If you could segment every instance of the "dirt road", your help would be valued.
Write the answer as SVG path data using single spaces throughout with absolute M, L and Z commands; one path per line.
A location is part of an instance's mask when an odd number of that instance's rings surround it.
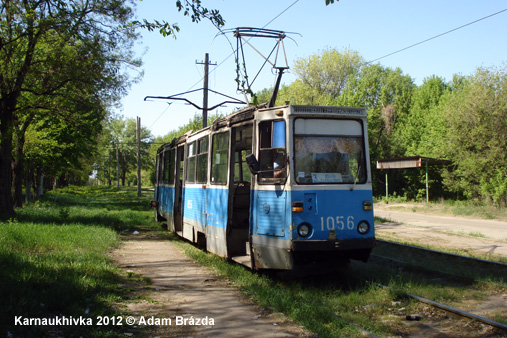
M 253 304 L 247 302 L 236 289 L 219 280 L 207 269 L 197 264 L 187 257 L 171 241 L 147 238 L 140 234 L 124 242 L 121 248 L 115 251 L 113 255 L 120 267 L 150 278 L 152 282 L 150 286 L 151 291 L 148 296 L 155 302 L 140 301 L 128 305 L 129 311 L 135 314 L 137 328 L 145 326 L 147 331 L 153 332 L 153 336 L 180 337 L 259 337 L 267 338 L 296 337 L 308 337 L 307 333 L 300 327 L 291 323 L 280 315 L 267 314 Z M 156 326 L 143 324 L 150 319 L 172 318 L 171 322 Z M 195 325 L 199 319 L 201 325 Z
M 374 209 L 375 216 L 389 220 L 389 222 L 380 223 L 376 223 L 376 233 L 380 235 L 385 235 L 413 242 L 457 249 L 465 251 L 482 253 L 488 255 L 507 256 L 507 222 L 488 220 L 473 219 L 460 217 L 433 215 L 429 214 L 398 210 L 396 206 L 381 204 L 375 204 Z

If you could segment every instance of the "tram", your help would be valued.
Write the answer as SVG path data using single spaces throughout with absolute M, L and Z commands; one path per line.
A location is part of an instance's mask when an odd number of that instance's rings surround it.
M 283 107 L 249 107 L 217 120 L 202 130 L 187 133 L 158 149 L 156 161 L 156 179 L 154 207 L 157 219 L 166 221 L 169 230 L 211 252 L 257 270 L 267 269 L 290 270 L 315 264 L 334 265 L 351 259 L 367 261 L 375 242 L 371 174 L 365 108 L 348 107 L 291 105 L 288 101 Z

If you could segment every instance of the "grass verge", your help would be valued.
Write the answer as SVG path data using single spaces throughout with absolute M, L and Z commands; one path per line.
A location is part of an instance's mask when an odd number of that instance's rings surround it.
M 115 304 L 129 299 L 129 291 L 124 285 L 143 282 L 115 267 L 107 253 L 120 244 L 119 231 L 150 223 L 151 214 L 146 197 L 140 199 L 131 191 L 99 187 L 75 188 L 71 187 L 50 193 L 38 202 L 17 210 L 16 217 L 0 223 L 0 298 L 2 302 L 0 309 L 0 336 L 19 337 L 37 336 L 94 337 L 110 337 L 125 336 L 123 327 L 109 325 L 97 326 L 97 316 L 117 316 L 122 314 Z M 26 323 L 42 324 L 57 320 L 61 322 L 80 318 L 86 319 L 85 324 L 91 320 L 94 325 L 18 325 Z

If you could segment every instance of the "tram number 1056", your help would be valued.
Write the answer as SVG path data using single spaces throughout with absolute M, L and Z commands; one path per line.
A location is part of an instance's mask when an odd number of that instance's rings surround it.
M 325 229 L 330 230 L 344 230 L 346 226 L 348 228 L 347 229 L 351 230 L 355 228 L 354 218 L 353 216 L 349 216 L 345 219 L 346 216 L 330 216 L 326 218 L 325 217 L 321 217 L 321 230 L 324 231 Z

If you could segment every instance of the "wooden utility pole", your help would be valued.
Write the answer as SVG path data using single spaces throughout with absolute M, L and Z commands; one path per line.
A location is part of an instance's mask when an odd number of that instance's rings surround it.
M 205 57 L 204 62 L 197 62 L 196 60 L 196 64 L 203 64 L 204 66 L 204 74 L 203 95 L 202 120 L 202 126 L 203 128 L 207 127 L 208 109 L 208 96 L 209 68 L 209 64 L 210 66 L 209 58 L 209 54 L 205 52 Z M 216 65 L 216 62 L 215 64 L 212 65 Z
M 204 67 L 204 71 L 203 100 L 203 110 L 202 114 L 203 116 L 203 120 L 202 122 L 203 128 L 207 127 L 207 122 L 208 100 L 208 85 L 209 63 L 209 54 L 205 53 Z

